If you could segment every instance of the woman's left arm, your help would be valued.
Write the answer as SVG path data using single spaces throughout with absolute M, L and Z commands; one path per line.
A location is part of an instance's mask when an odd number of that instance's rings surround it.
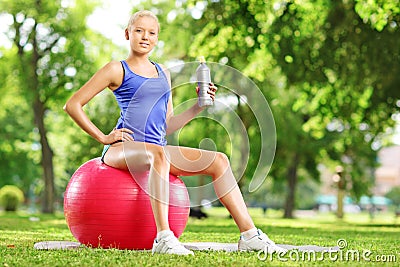
M 199 113 L 205 108 L 199 107 L 197 103 L 190 108 L 180 114 L 174 115 L 173 111 L 172 98 L 171 96 L 168 103 L 167 120 L 167 125 L 166 134 L 168 135 L 180 129 L 190 121 Z
M 166 118 L 166 126 L 167 124 L 166 134 L 168 135 L 180 129 L 190 121 L 206 107 L 201 107 L 196 103 L 190 108 L 180 114 L 174 115 L 173 107 L 172 94 L 169 96 Z M 208 92 L 213 100 L 215 99 L 215 94 L 217 87 L 211 82 Z M 162 68 L 168 79 L 168 81 L 171 88 L 171 83 L 170 74 L 165 68 Z M 196 92 L 198 89 L 196 87 Z

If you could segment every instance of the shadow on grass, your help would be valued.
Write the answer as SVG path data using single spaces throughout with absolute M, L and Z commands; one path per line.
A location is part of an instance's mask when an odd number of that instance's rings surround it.
M 400 230 L 400 224 L 395 224 L 397 223 L 391 224 L 378 224 L 371 223 L 367 224 L 350 224 L 356 227 L 367 227 L 371 228 L 376 227 L 395 228 L 399 228 Z

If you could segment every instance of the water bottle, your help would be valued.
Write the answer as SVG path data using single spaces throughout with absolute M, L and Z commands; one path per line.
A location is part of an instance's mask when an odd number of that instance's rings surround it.
M 209 94 L 208 95 L 209 86 L 211 79 L 210 70 L 207 65 L 206 65 L 204 56 L 202 56 L 198 59 L 200 60 L 200 64 L 196 70 L 196 75 L 199 89 L 198 96 L 198 104 L 200 107 L 213 105 L 213 100 Z

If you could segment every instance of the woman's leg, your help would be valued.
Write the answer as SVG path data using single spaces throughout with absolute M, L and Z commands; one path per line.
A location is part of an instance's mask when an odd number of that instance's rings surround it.
M 190 255 L 194 253 L 187 249 L 180 243 L 169 229 L 168 218 L 169 184 L 169 172 L 176 175 L 190 175 L 201 174 L 210 175 L 213 179 L 214 187 L 217 195 L 222 203 L 228 210 L 232 216 L 242 234 L 237 247 L 242 251 L 259 250 L 265 249 L 268 253 L 287 251 L 275 245 L 264 233 L 256 229 L 248 211 L 231 169 L 228 158 L 222 153 L 182 147 L 176 147 L 172 146 L 162 147 L 156 145 L 136 142 L 132 141 L 114 145 L 109 150 L 104 157 L 104 162 L 111 166 L 122 169 L 127 169 L 132 172 L 138 172 L 149 170 L 149 189 L 151 196 L 150 198 L 158 233 L 153 245 L 152 253 L 164 253 L 186 255 Z M 247 240 L 245 233 L 251 234 Z
M 169 189 L 169 164 L 166 158 L 164 148 L 157 145 L 146 143 L 136 142 L 131 142 L 119 143 L 112 145 L 104 156 L 104 162 L 108 165 L 117 168 L 127 170 L 131 172 L 138 172 L 149 171 L 148 185 L 151 204 L 158 232 L 165 230 L 169 230 L 168 215 Z
M 170 172 L 173 174 L 187 176 L 199 174 L 210 175 L 212 178 L 215 191 L 222 204 L 225 206 L 232 216 L 240 231 L 240 232 L 244 232 L 255 227 L 253 222 L 249 214 L 243 198 L 232 171 L 229 160 L 224 154 L 218 152 L 208 151 L 192 148 L 172 146 L 166 146 L 165 148 L 169 155 L 168 159 L 170 162 Z

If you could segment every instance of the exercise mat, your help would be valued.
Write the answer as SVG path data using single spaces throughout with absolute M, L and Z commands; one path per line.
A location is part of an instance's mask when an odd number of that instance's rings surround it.
M 41 241 L 43 242 L 38 242 L 34 244 L 34 248 L 40 250 L 45 250 L 64 249 L 76 249 L 80 247 L 82 245 L 78 242 L 64 241 Z
M 229 243 L 207 242 L 193 242 L 189 243 L 182 243 L 186 248 L 195 251 L 220 251 L 233 252 L 238 251 L 237 243 Z M 43 241 L 34 244 L 34 248 L 40 250 L 68 249 L 76 249 L 81 247 L 85 247 L 78 242 L 64 241 Z M 333 247 L 327 247 L 312 245 L 298 245 L 280 244 L 276 244 L 280 247 L 285 248 L 289 250 L 308 251 L 323 252 L 331 252 L 338 251 L 341 249 L 337 246 Z
M 188 249 L 196 251 L 197 250 L 207 250 L 220 251 L 233 252 L 238 251 L 238 243 L 227 243 L 207 242 L 195 242 L 191 243 L 182 243 Z M 281 244 L 277 244 L 277 246 L 290 250 L 307 251 L 323 252 L 327 252 L 331 251 L 331 252 L 340 250 L 340 248 L 336 246 L 334 247 L 327 247 L 312 245 L 297 245 Z

